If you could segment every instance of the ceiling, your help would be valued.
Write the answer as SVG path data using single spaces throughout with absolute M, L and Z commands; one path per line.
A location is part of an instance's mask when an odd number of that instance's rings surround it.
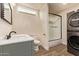
M 68 4 L 60 3 L 50 3 L 48 4 L 49 8 L 49 12 L 52 13 L 58 13 L 68 8 L 77 6 L 78 4 L 79 6 L 79 3 L 66 3 Z

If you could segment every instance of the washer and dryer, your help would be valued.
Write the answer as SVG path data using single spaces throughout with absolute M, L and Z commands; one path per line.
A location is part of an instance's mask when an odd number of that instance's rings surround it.
M 68 13 L 67 16 L 67 48 L 68 52 L 69 52 L 75 55 L 79 56 L 79 8 L 77 11 L 73 11 Z

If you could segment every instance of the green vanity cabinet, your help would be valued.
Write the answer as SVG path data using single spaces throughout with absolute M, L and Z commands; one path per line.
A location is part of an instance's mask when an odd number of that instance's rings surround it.
M 33 39 L 32 41 L 28 41 L 16 43 L 9 44 L 3 45 L 0 46 L 0 56 L 32 56 L 34 52 L 34 46 Z

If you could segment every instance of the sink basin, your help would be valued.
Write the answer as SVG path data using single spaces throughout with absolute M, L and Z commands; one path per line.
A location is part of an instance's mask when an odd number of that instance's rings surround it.
M 22 42 L 27 41 L 34 40 L 34 38 L 33 38 L 28 35 L 24 34 L 19 34 L 21 35 L 12 35 L 10 39 L 6 40 L 8 39 L 1 39 L 0 41 L 0 45 L 4 45 L 9 44 Z
M 25 34 L 22 34 L 18 35 L 12 35 L 10 39 L 8 40 L 13 39 L 13 40 L 17 38 L 19 39 L 19 40 L 23 38 L 24 39 L 28 38 L 27 39 L 27 40 L 30 39 L 34 39 L 30 36 Z

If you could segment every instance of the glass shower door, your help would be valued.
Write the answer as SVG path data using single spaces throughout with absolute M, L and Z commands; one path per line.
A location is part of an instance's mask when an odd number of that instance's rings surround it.
M 60 16 L 52 14 L 49 14 L 49 41 L 53 41 L 56 40 L 61 39 L 62 35 L 62 21 L 60 20 L 62 20 Z

